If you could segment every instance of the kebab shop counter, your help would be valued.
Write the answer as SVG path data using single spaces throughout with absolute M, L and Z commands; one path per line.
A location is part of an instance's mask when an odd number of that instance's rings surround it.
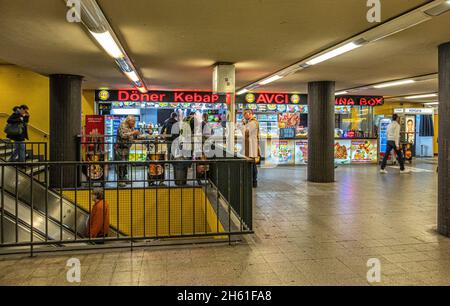
M 237 121 L 242 120 L 244 109 L 252 109 L 260 124 L 261 152 L 264 166 L 287 165 L 302 165 L 308 162 L 308 116 L 307 95 L 291 94 L 278 94 L 274 93 L 264 94 L 252 93 L 237 97 Z M 378 162 L 378 133 L 375 123 L 373 108 L 384 104 L 384 99 L 380 97 L 364 96 L 340 96 L 336 98 L 335 115 L 336 125 L 335 134 L 335 164 L 365 164 Z

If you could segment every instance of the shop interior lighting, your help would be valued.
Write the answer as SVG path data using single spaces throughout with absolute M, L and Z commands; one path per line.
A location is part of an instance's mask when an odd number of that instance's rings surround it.
M 312 66 L 353 50 L 367 44 L 375 42 L 403 31 L 430 20 L 434 17 L 450 10 L 450 0 L 434 0 L 414 10 L 366 31 L 339 44 L 309 58 L 300 61 L 275 73 L 277 75 L 289 76 L 301 69 L 306 69 Z M 249 84 L 241 89 L 251 90 L 261 85 L 265 85 L 265 79 Z M 406 84 L 402 82 L 400 85 Z M 378 88 L 385 88 L 383 87 L 375 87 Z M 396 84 L 391 86 L 397 86 Z
M 424 105 L 428 106 L 432 106 L 439 105 L 439 103 L 437 100 L 436 102 L 424 103 Z
M 434 94 L 426 94 L 420 95 L 408 96 L 404 98 L 406 99 L 416 99 L 429 98 L 436 97 L 439 95 L 436 93 L 432 93 Z
M 114 59 L 120 70 L 127 78 L 131 80 L 135 88 L 144 94 L 148 91 L 143 79 L 138 72 L 135 66 L 112 29 L 103 12 L 96 1 L 97 0 L 81 0 L 81 22 L 91 36 L 103 49 L 108 55 Z M 63 0 L 67 3 L 67 0 Z
M 416 81 L 412 79 L 407 79 L 409 80 L 403 80 L 390 82 L 378 84 L 379 85 L 375 85 L 372 87 L 379 89 L 383 88 L 399 86 L 404 85 L 415 83 Z
M 348 94 L 350 92 L 346 91 L 339 91 L 341 92 L 336 92 L 335 94 L 336 96 Z

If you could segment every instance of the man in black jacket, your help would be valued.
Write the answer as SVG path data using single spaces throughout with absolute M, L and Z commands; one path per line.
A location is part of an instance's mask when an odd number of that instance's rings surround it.
M 13 108 L 13 114 L 8 118 L 7 123 L 13 125 L 20 125 L 22 128 L 22 133 L 18 135 L 7 135 L 8 138 L 14 141 L 14 147 L 13 152 L 10 159 L 11 162 L 25 162 L 26 158 L 26 151 L 25 140 L 28 140 L 28 131 L 27 127 L 29 120 L 30 115 L 28 114 L 29 108 L 25 105 L 21 105 L 23 106 Z
M 175 112 L 173 112 L 170 117 L 164 123 L 161 132 L 162 135 L 167 135 L 166 141 L 167 139 L 168 141 L 168 156 L 169 160 L 171 160 L 173 155 L 171 151 L 172 151 L 172 141 L 178 137 L 177 133 L 173 133 L 172 129 L 174 125 L 178 122 L 178 114 Z

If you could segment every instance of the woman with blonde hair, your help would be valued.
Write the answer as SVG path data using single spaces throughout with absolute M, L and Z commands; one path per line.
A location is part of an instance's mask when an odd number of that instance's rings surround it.
M 131 148 L 133 140 L 140 135 L 140 131 L 135 130 L 136 120 L 134 116 L 128 116 L 125 121 L 121 123 L 117 131 L 116 145 L 115 148 L 115 160 L 125 162 L 129 161 L 130 148 Z M 117 168 L 117 174 L 120 187 L 125 187 L 127 178 L 128 170 L 127 164 L 120 164 Z

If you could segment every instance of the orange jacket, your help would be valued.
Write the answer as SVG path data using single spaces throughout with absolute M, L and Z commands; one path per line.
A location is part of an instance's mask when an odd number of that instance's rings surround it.
M 89 233 L 91 238 L 101 238 L 108 235 L 110 224 L 110 218 L 109 205 L 105 201 L 101 200 L 96 202 L 92 208 L 90 217 L 89 222 L 90 229 Z

